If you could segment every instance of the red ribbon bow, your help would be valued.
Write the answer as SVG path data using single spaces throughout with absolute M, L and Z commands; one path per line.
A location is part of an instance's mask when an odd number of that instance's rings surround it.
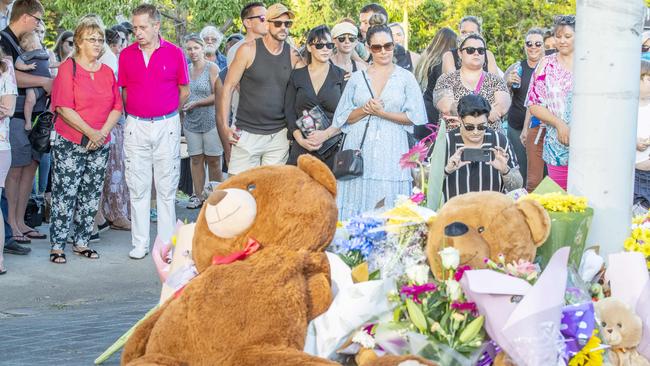
M 221 256 L 215 255 L 212 260 L 212 264 L 215 265 L 229 264 L 234 262 L 238 260 L 242 260 L 253 254 L 255 252 L 260 248 L 260 243 L 256 240 L 252 238 L 249 238 L 247 243 L 243 250 L 235 252 L 226 256 Z
M 221 256 L 215 255 L 212 260 L 212 264 L 215 265 L 229 264 L 239 260 L 243 260 L 257 251 L 260 247 L 260 243 L 256 240 L 252 238 L 249 238 L 247 243 L 243 250 L 235 252 L 229 255 L 225 256 Z M 173 296 L 176 300 L 182 293 L 185 287 L 185 285 L 175 292 Z

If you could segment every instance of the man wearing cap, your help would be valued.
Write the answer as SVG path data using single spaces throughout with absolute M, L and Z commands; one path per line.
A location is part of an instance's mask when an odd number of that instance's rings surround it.
M 154 5 L 142 4 L 132 11 L 136 42 L 122 50 L 119 61 L 118 83 L 122 90 L 127 117 L 124 129 L 125 171 L 126 182 L 129 188 L 132 220 L 132 244 L 134 248 L 128 255 L 134 259 L 141 259 L 149 252 L 149 238 L 151 183 L 153 178 L 156 189 L 156 197 L 158 218 L 157 223 L 157 233 L 163 242 L 170 242 L 176 222 L 175 201 L 180 172 L 180 130 L 181 126 L 178 113 L 179 106 L 184 104 L 189 94 L 189 83 L 188 68 L 182 49 L 159 36 L 161 15 Z
M 291 71 L 301 62 L 299 55 L 286 41 L 293 23 L 294 13 L 278 2 L 267 9 L 265 20 L 268 33 L 261 38 L 244 42 L 237 51 L 224 82 L 221 99 L 217 109 L 217 125 L 224 149 L 225 158 L 228 163 L 230 174 L 237 174 L 254 167 L 265 165 L 285 164 L 288 158 L 289 144 L 284 107 L 284 97 Z M 238 83 L 240 87 L 239 103 L 234 126 L 228 127 L 229 108 L 233 92 Z

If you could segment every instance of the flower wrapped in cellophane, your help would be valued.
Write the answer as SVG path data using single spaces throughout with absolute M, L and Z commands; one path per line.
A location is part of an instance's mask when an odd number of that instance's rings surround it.
M 632 252 L 640 252 L 645 258 L 648 269 L 650 269 L 650 213 L 646 213 L 645 215 L 640 215 L 633 218 L 630 236 L 625 240 L 624 245 L 625 250 Z
M 547 211 L 551 219 L 551 232 L 545 243 L 537 249 L 538 260 L 544 268 L 553 254 L 562 247 L 571 246 L 571 252 L 569 261 L 574 267 L 579 267 L 594 212 L 592 208 L 588 207 L 586 198 L 569 195 L 551 179 L 546 177 L 532 193 L 521 198 L 537 200 Z

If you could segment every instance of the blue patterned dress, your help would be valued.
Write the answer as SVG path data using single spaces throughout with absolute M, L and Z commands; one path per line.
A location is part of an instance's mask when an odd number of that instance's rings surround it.
M 339 209 L 339 220 L 346 220 L 359 213 L 374 209 L 378 202 L 384 199 L 386 207 L 392 207 L 398 195 L 409 195 L 412 187 L 410 170 L 400 168 L 399 163 L 400 157 L 409 150 L 407 133 L 413 133 L 413 126 L 402 125 L 372 115 L 362 150 L 364 165 L 363 176 L 355 179 L 337 182 L 338 191 L 337 202 Z M 389 112 L 405 113 L 414 125 L 423 125 L 428 121 L 422 95 L 417 82 L 411 73 L 399 67 L 395 67 L 379 97 L 384 103 L 384 109 Z M 346 123 L 348 117 L 353 110 L 362 106 L 370 99 L 371 95 L 364 80 L 364 73 L 359 71 L 352 74 L 343 93 L 333 118 L 333 124 L 347 134 L 343 149 L 359 149 L 368 116 L 353 124 Z

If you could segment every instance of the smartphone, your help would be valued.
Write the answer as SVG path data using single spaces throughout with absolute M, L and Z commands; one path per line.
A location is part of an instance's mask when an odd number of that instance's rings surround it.
M 492 153 L 491 149 L 478 149 L 468 148 L 463 150 L 461 157 L 461 160 L 464 161 L 488 162 L 493 160 Z

